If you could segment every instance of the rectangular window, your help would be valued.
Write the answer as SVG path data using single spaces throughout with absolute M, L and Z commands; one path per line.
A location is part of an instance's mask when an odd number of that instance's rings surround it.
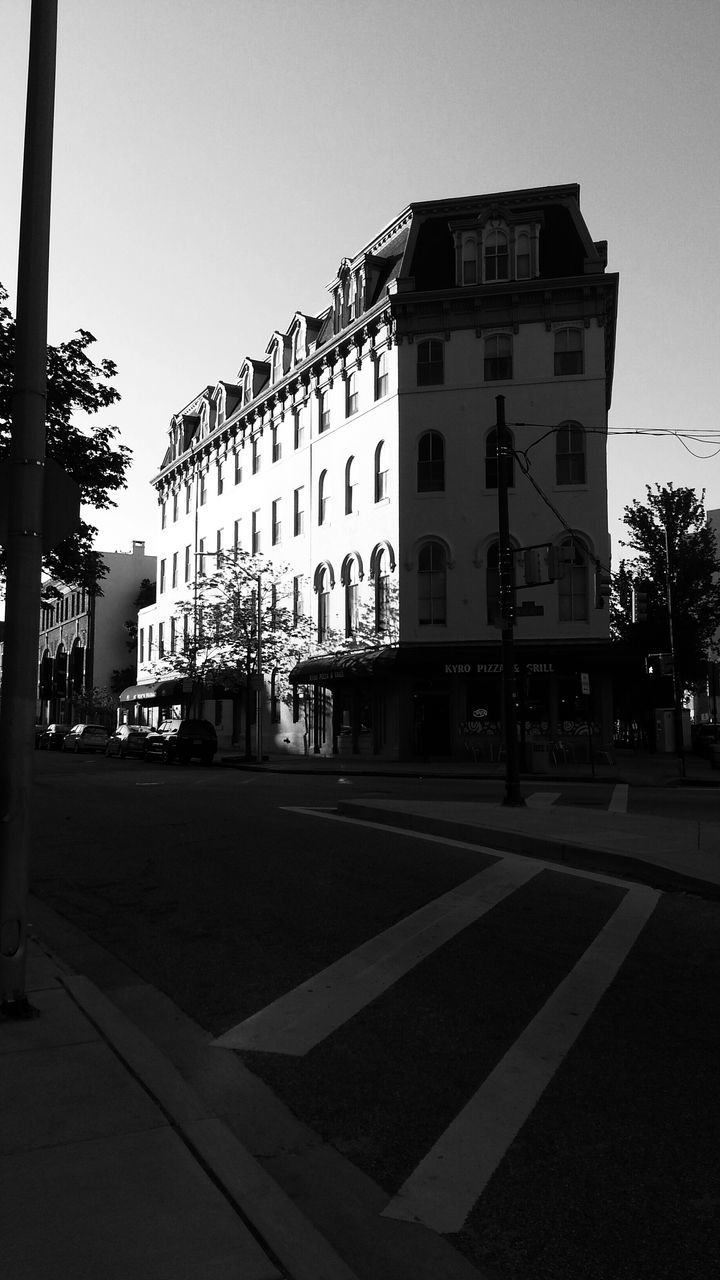
M 260 440 L 259 436 L 255 436 L 252 441 L 252 473 L 256 474 L 259 472 L 261 464 L 260 447 Z
M 223 463 L 218 460 L 217 467 L 217 495 L 222 495 L 224 486 Z
M 176 649 L 176 633 L 177 627 L 176 620 L 173 616 L 170 621 L 170 653 L 175 655 Z
M 219 568 L 221 555 L 223 548 L 223 529 L 218 529 L 216 535 L 216 567 Z
M 204 471 L 200 476 L 200 506 L 205 505 L 207 498 L 207 475 Z
M 303 413 L 301 408 L 296 408 L 293 412 L 293 431 L 294 449 L 296 450 L 302 447 L 304 443 L 305 431 L 305 427 Z
M 185 486 L 185 514 L 190 514 L 192 502 L 191 504 L 192 487 L 191 482 L 187 482 Z
M 149 624 L 148 629 L 148 660 L 150 663 L 153 659 L 153 626 Z
M 426 340 L 418 343 L 417 348 L 417 386 L 441 385 L 444 383 L 444 343 L 439 340 Z
M 295 537 L 301 535 L 304 531 L 304 505 L 305 501 L 304 496 L 305 490 L 303 485 L 294 490 L 293 532 Z
M 162 559 L 160 563 L 160 581 L 159 590 L 160 594 L 164 593 L 166 586 L 166 560 Z
M 485 381 L 502 380 L 512 380 L 512 343 L 509 335 L 494 335 L 487 338 L 485 343 L 484 374 Z
M 158 658 L 164 658 L 164 628 L 165 624 L 162 622 L 158 624 Z
M 167 516 L 167 510 L 166 503 L 164 500 L 161 504 L 161 528 L 164 529 L 166 528 Z
M 280 498 L 272 501 L 272 545 L 275 546 L 281 542 L 281 532 L 282 528 L 280 515 L 281 505 Z
M 185 549 L 184 579 L 187 584 L 191 579 L 191 562 L 192 550 L 190 545 L 187 545 Z
M 189 616 L 187 613 L 183 615 L 183 652 L 187 653 L 189 646 Z
M 234 457 L 234 479 L 236 485 L 242 482 L 242 474 L 241 455 L 239 450 L 236 450 Z
M 179 514 L 179 495 L 177 489 L 173 494 L 172 502 L 173 506 L 173 523 L 177 522 Z
M 252 512 L 252 554 L 259 554 L 261 551 L 261 535 L 259 526 L 260 516 L 260 511 L 257 509 Z
M 358 412 L 359 403 L 358 399 L 357 378 L 357 372 L 352 372 L 347 376 L 346 383 L 346 417 L 351 416 Z
M 388 358 L 387 352 L 383 351 L 378 356 L 375 363 L 375 400 L 379 400 L 388 394 L 389 385 Z
M 581 329 L 565 329 L 555 332 L 554 371 L 555 376 L 579 375 L 584 372 L 583 347 L 583 335 Z
M 296 626 L 300 617 L 304 616 L 304 607 L 302 589 L 302 578 L 296 575 L 293 579 L 293 625 Z
M 319 429 L 320 433 L 327 431 L 330 426 L 329 391 L 323 391 L 319 393 L 318 403 L 319 407 Z
M 198 566 L 198 572 L 199 576 L 205 576 L 205 564 L 206 542 L 206 538 L 199 539 Z
M 172 559 L 172 588 L 177 588 L 178 584 L 178 552 L 174 552 Z
M 139 633 L 139 662 L 143 663 L 145 659 L 145 635 L 144 628 L 140 628 Z
M 279 437 L 279 430 L 278 426 L 273 426 L 272 431 L 272 462 L 275 463 L 280 460 L 282 453 L 282 446 Z
M 233 533 L 233 549 L 236 553 L 240 549 L 241 541 L 240 537 L 241 523 L 240 519 L 234 522 Z

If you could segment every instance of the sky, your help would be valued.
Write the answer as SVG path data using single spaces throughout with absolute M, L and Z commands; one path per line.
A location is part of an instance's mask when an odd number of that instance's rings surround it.
M 133 467 L 115 510 L 84 515 L 98 526 L 97 549 L 128 551 L 136 538 L 155 553 L 159 511 L 150 482 L 162 463 L 171 416 L 208 384 L 234 380 L 245 355 L 262 356 L 274 329 L 286 330 L 296 309 L 316 315 L 329 304 L 328 286 L 342 257 L 351 257 L 412 201 L 578 182 L 582 211 L 593 240 L 608 240 L 608 269 L 620 277 L 617 345 L 608 452 L 610 528 L 616 567 L 624 508 L 657 483 L 705 489 L 707 509 L 720 508 L 720 436 L 697 440 L 617 432 L 720 432 L 720 310 L 716 304 L 720 198 L 719 130 L 720 4 L 707 0 L 443 0 L 312 0 L 59 0 L 48 337 L 55 344 L 84 327 L 97 337 L 91 354 L 116 361 L 121 399 L 105 416 L 133 452 Z M 0 0 L 1 100 L 0 131 L 0 277 L 15 308 L 30 0 Z

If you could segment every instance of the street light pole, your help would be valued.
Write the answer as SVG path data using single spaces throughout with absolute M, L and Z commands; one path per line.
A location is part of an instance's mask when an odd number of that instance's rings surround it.
M 50 217 L 57 27 L 57 0 L 32 0 L 18 269 L 16 340 L 6 546 L 6 609 L 4 654 L 0 708 L 0 1000 L 6 1016 L 32 1016 L 26 994 L 26 967 L 33 731 L 37 688 L 37 654 L 40 618 L 46 423 L 47 327 Z
M 505 396 L 496 395 L 497 478 L 499 553 L 499 584 L 502 636 L 502 663 L 503 715 L 506 762 L 506 789 L 502 804 L 513 807 L 524 807 L 525 802 L 520 790 L 517 731 L 516 700 L 516 679 L 514 649 L 514 630 L 515 600 L 512 547 L 510 542 L 508 488 L 509 461 L 512 456 L 511 442 L 505 420 Z
M 667 525 L 667 512 L 663 524 L 664 531 L 666 562 L 666 583 L 669 636 L 672 671 L 674 712 L 676 747 L 679 758 L 681 776 L 685 777 L 686 770 L 683 743 L 682 700 L 682 693 L 677 669 L 672 600 L 670 543 Z
M 261 598 L 262 584 L 262 573 L 257 573 L 257 652 L 256 671 L 257 681 L 256 704 L 256 759 L 258 764 L 262 764 L 263 756 L 262 725 L 263 700 L 262 667 L 262 602 Z

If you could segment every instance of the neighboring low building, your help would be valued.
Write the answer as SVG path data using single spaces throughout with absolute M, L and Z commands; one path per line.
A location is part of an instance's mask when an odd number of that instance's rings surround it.
M 131 553 L 100 553 L 108 571 L 100 584 L 101 594 L 60 584 L 52 584 L 59 595 L 47 593 L 47 583 L 41 612 L 38 665 L 38 723 L 73 722 L 87 719 L 87 698 L 93 689 L 110 692 L 113 685 L 113 673 L 135 668 L 136 655 L 128 649 L 127 621 L 134 622 L 137 614 L 137 601 L 143 580 L 155 580 L 156 558 L 146 554 L 144 541 L 133 541 Z
M 522 732 L 541 760 L 561 748 L 580 759 L 591 723 L 598 746 L 610 744 L 612 731 L 607 587 L 611 557 L 607 513 L 606 437 L 614 364 L 618 276 L 606 271 L 607 245 L 593 240 L 580 212 L 578 186 L 567 185 L 411 204 L 350 259 L 343 259 L 329 287 L 332 304 L 318 317 L 297 311 L 287 329 L 273 332 L 261 359 L 244 358 L 234 381 L 208 386 L 172 418 L 165 457 L 153 482 L 160 506 L 157 604 L 141 615 L 140 690 L 126 700 L 187 704 L 182 686 L 152 688 L 159 658 L 169 670 L 184 641 L 178 606 L 219 551 L 241 547 L 290 566 L 296 608 L 314 616 L 320 648 L 333 629 L 351 637 L 364 604 L 383 636 L 389 599 L 397 609 L 397 636 L 353 657 L 328 651 L 298 664 L 292 681 L 310 695 L 267 717 L 262 739 L 269 750 L 288 751 L 310 750 L 367 752 L 397 758 L 462 755 L 468 750 L 499 751 L 502 713 L 498 548 L 497 395 L 503 395 L 515 455 L 509 460 L 510 541 L 516 554 L 517 615 L 515 637 Z M 224 701 L 215 692 L 205 711 L 218 725 L 221 742 L 240 741 L 251 708 Z

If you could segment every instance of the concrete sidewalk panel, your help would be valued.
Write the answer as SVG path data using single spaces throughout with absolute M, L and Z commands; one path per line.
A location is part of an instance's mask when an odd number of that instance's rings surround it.
M 166 1126 L 149 1132 L 126 1134 L 0 1158 L 0 1237 L 3 1242 L 3 1274 L 13 1280 L 174 1280 L 277 1280 L 281 1276 L 177 1135 Z

